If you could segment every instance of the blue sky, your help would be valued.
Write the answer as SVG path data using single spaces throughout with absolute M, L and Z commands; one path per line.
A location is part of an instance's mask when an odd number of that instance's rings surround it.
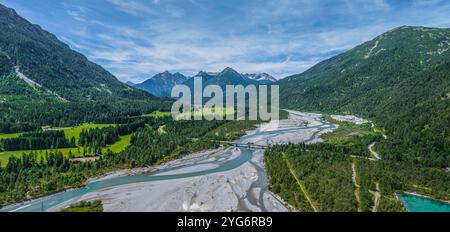
M 446 0 L 283 0 L 276 1 L 250 0 L 128 0 L 0 0 L 0 3 L 13 8 L 25 18 L 51 32 L 74 49 L 83 53 L 91 60 L 100 64 L 123 81 L 129 80 L 138 82 L 155 74 L 166 70 L 182 72 L 187 75 L 193 75 L 200 70 L 211 71 L 219 71 L 228 66 L 232 67 L 241 72 L 266 72 L 280 78 L 303 71 L 320 61 L 347 50 L 397 26 L 406 25 L 419 25 L 437 27 L 450 27 L 450 1 Z

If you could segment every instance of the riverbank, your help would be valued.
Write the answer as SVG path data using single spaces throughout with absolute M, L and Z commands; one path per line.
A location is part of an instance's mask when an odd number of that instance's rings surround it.
M 202 151 L 186 155 L 181 158 L 174 160 L 169 161 L 163 164 L 146 167 L 129 169 L 124 169 L 113 171 L 97 177 L 89 178 L 86 183 L 87 184 L 106 180 L 119 177 L 130 176 L 144 174 L 148 174 L 169 168 L 175 166 L 179 165 L 184 163 L 186 165 L 193 162 L 197 159 L 201 159 L 205 155 L 210 155 L 214 153 L 224 149 L 222 146 L 221 148 Z
M 435 201 L 441 202 L 443 203 L 450 204 L 450 200 L 445 200 L 437 199 L 433 197 L 424 195 L 414 192 L 404 192 L 399 195 L 410 195 L 423 198 L 429 199 Z
M 427 196 L 413 192 L 405 192 L 400 194 L 396 194 L 403 206 L 408 212 L 450 212 L 450 201 L 446 201 L 440 200 Z
M 77 191 L 81 191 L 86 188 L 89 184 L 94 184 L 98 182 L 102 182 L 116 178 L 125 177 L 130 177 L 140 175 L 155 173 L 159 171 L 167 169 L 181 164 L 187 165 L 191 163 L 197 159 L 201 159 L 205 155 L 209 155 L 216 152 L 224 149 L 224 147 L 219 147 L 221 148 L 202 151 L 190 154 L 178 159 L 169 161 L 163 164 L 146 167 L 137 168 L 129 169 L 122 169 L 111 171 L 101 175 L 94 177 L 89 178 L 85 183 L 84 187 L 78 188 L 74 188 L 64 189 L 57 191 L 49 193 L 45 195 L 7 205 L 0 207 L 0 212 L 14 212 L 19 211 L 32 205 L 36 205 L 46 201 L 50 198 L 56 196 Z
M 74 203 L 82 201 L 102 200 L 105 212 L 182 212 L 186 211 L 191 212 L 236 211 L 255 212 L 288 212 L 291 208 L 277 196 L 268 190 L 269 186 L 265 169 L 263 150 L 248 150 L 241 148 L 222 148 L 194 153 L 161 165 L 135 170 L 122 170 L 111 173 L 100 178 L 91 179 L 90 183 L 131 175 L 140 175 L 144 174 L 163 178 L 163 180 L 125 184 L 101 189 L 87 193 L 80 197 L 72 199 L 49 209 L 49 211 L 57 211 Z M 238 141 L 242 143 L 253 143 L 259 145 L 266 145 L 296 143 L 315 143 L 321 141 L 320 135 L 336 128 L 324 123 L 321 114 L 302 113 L 294 111 L 289 111 L 290 115 L 288 119 L 277 121 L 273 121 L 259 125 L 255 130 L 250 131 Z M 212 170 L 219 169 L 223 165 L 243 156 L 243 152 L 251 152 L 251 158 L 240 166 L 231 170 L 206 174 Z M 170 176 L 182 176 L 205 171 L 205 174 L 187 178 L 176 178 L 164 179 Z
M 86 187 L 72 192 L 48 197 L 41 202 L 36 201 L 13 210 L 24 211 L 40 211 L 42 203 L 46 211 L 57 211 L 74 203 L 82 201 L 102 200 L 106 212 L 148 212 L 185 211 L 193 212 L 230 211 L 249 211 L 253 212 L 278 211 L 284 212 L 289 211 L 284 202 L 277 196 L 269 191 L 268 179 L 265 169 L 263 150 L 250 150 L 246 148 L 229 147 L 229 148 L 222 147 L 217 149 L 194 153 L 161 165 L 137 169 L 131 169 L 115 171 L 99 177 L 89 179 Z M 337 127 L 324 121 L 319 114 L 310 114 L 291 111 L 288 119 L 262 124 L 239 139 L 239 143 L 255 142 L 255 144 L 267 145 L 293 143 L 314 143 L 320 141 L 320 135 Z
M 281 212 L 288 211 L 281 202 L 269 192 L 261 191 L 266 187 L 254 183 L 258 181 L 259 175 L 256 165 L 262 168 L 263 158 L 263 152 L 253 154 L 251 161 L 246 163 L 235 169 L 228 171 L 190 178 L 185 178 L 147 182 L 129 184 L 103 189 L 89 193 L 77 199 L 70 200 L 48 210 L 51 211 L 58 211 L 76 202 L 83 201 L 102 200 L 106 212 L 178 212 L 182 211 L 197 212 L 226 211 L 249 211 L 258 212 L 262 211 Z M 192 166 L 179 160 L 155 168 L 170 170 L 156 175 L 174 175 L 192 172 L 206 171 L 214 167 L 211 163 L 213 159 L 225 162 L 233 159 L 237 156 L 241 155 L 239 149 L 231 148 L 209 151 L 190 155 L 183 160 L 190 162 L 197 162 L 198 165 Z M 232 150 L 228 157 L 223 156 L 224 152 Z

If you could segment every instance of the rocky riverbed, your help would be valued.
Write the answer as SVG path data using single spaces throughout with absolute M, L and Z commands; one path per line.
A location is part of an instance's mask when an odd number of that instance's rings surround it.
M 154 212 L 187 211 L 191 212 L 238 211 L 247 211 L 258 212 L 265 211 L 274 212 L 279 211 L 284 212 L 290 209 L 278 196 L 269 191 L 264 162 L 264 151 L 235 147 L 222 148 L 191 154 L 163 165 L 148 168 L 132 170 L 122 170 L 90 181 L 87 187 L 70 193 L 47 197 L 42 203 L 47 211 L 57 211 L 79 201 L 102 200 L 105 211 L 118 212 Z M 321 141 L 320 135 L 337 127 L 321 119 L 321 114 L 312 114 L 290 111 L 289 119 L 265 123 L 239 140 L 241 144 L 252 143 L 260 145 L 268 145 L 292 143 L 313 143 Z M 21 206 L 20 211 L 33 211 L 38 209 L 39 201 L 37 200 L 27 205 Z

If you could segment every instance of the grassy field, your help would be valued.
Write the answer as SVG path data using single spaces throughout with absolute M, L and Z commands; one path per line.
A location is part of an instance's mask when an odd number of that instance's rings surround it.
M 89 123 L 85 123 L 79 126 L 74 127 L 56 128 L 52 128 L 48 130 L 63 130 L 66 138 L 69 139 L 70 139 L 73 137 L 75 137 L 77 145 L 78 143 L 79 135 L 83 129 L 85 130 L 97 128 L 103 128 L 113 126 L 115 126 L 115 124 L 99 124 Z
M 33 152 L 38 153 L 39 159 L 46 154 L 46 152 L 56 151 L 60 152 L 67 157 L 71 153 L 76 157 L 82 157 L 84 154 L 84 148 L 80 147 L 81 148 L 66 148 L 58 149 L 50 150 L 52 149 L 38 150 L 33 150 L 11 151 L 0 152 L 0 157 L 1 167 L 5 167 L 9 158 L 9 157 L 13 156 L 18 157 L 22 156 L 24 153 L 27 154 Z M 121 136 L 119 140 L 115 143 L 104 148 L 102 148 L 102 153 L 105 154 L 108 149 L 115 153 L 118 153 L 124 150 L 130 144 L 132 134 L 129 135 Z M 91 155 L 88 148 L 86 151 L 87 155 Z
M 0 134 L 0 139 L 6 139 L 13 138 L 17 138 L 23 133 L 13 133 L 11 134 Z
M 63 130 L 67 139 L 72 139 L 70 138 L 75 137 L 75 138 L 78 143 L 79 136 L 82 130 L 85 129 L 85 130 L 97 128 L 102 128 L 106 127 L 115 126 L 115 124 L 100 124 L 88 123 L 84 123 L 84 124 L 74 127 L 57 127 L 46 129 L 43 130 Z M 12 133 L 10 134 L 0 134 L 0 139 L 17 138 L 23 133 Z
M 129 135 L 121 136 L 119 141 L 113 144 L 108 146 L 105 148 L 103 148 L 103 153 L 105 153 L 109 148 L 112 152 L 117 153 L 118 153 L 122 151 L 129 145 L 130 145 L 131 141 L 132 134 Z
M 244 135 L 248 131 L 254 129 L 257 125 L 262 123 L 262 121 L 254 120 L 256 121 L 245 120 L 241 120 L 243 121 L 230 121 L 222 125 L 215 129 L 208 132 L 205 137 L 215 139 L 215 140 L 230 141 L 234 140 Z
M 357 125 L 349 122 L 339 122 L 330 118 L 326 117 L 327 121 L 328 121 L 334 124 L 338 124 L 340 127 L 332 132 L 321 135 L 321 139 L 322 138 L 328 143 L 336 145 L 339 144 L 347 144 L 349 145 L 354 142 L 354 138 L 370 135 L 376 136 L 378 133 L 374 131 L 369 123 L 361 125 Z
M 171 112 L 166 112 L 156 111 L 150 114 L 145 114 L 142 116 L 147 117 L 151 117 L 158 118 L 167 117 L 171 116 Z
M 223 117 L 224 118 L 228 115 L 234 115 L 235 111 L 233 108 L 219 108 L 215 109 L 207 108 L 203 108 L 200 110 L 195 110 L 191 111 L 191 118 L 194 117 L 199 116 L 208 117 L 208 116 L 212 117 L 218 115 Z M 178 115 L 177 114 L 176 120 L 184 120 L 187 118 L 189 118 L 189 115 L 186 111 L 186 113 L 182 113 Z

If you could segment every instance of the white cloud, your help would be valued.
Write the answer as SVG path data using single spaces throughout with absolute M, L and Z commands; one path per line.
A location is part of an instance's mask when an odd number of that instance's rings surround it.
M 267 72 L 279 78 L 302 72 L 321 60 L 329 57 L 329 53 L 337 52 L 350 49 L 356 45 L 368 40 L 385 31 L 385 25 L 379 26 L 368 26 L 364 28 L 340 29 L 321 32 L 301 32 L 273 37 L 263 37 L 256 35 L 236 35 L 224 36 L 215 34 L 203 29 L 181 28 L 173 31 L 174 26 L 169 24 L 161 24 L 144 30 L 128 27 L 119 27 L 108 25 L 111 32 L 107 34 L 97 34 L 96 37 L 106 45 L 104 48 L 93 48 L 89 55 L 92 59 L 101 61 L 103 65 L 123 80 L 131 80 L 134 76 L 145 74 L 149 75 L 166 70 L 183 72 L 190 75 L 202 70 L 211 71 L 219 71 L 225 67 L 230 66 L 241 72 Z M 286 57 L 302 56 L 304 58 L 286 59 Z M 153 37 L 146 37 L 147 34 L 153 34 Z M 275 59 L 271 57 L 285 57 Z
M 327 53 L 349 49 L 355 45 L 372 37 L 378 33 L 377 29 L 367 30 L 362 34 L 361 30 L 333 31 L 320 33 L 302 34 L 288 38 L 267 38 L 256 36 L 212 37 L 213 35 L 203 32 L 195 31 L 191 32 L 187 29 L 169 33 L 165 33 L 146 40 L 149 46 L 143 46 L 129 38 L 121 39 L 107 35 L 98 35 L 111 49 L 94 50 L 91 55 L 93 59 L 109 61 L 104 65 L 119 77 L 125 79 L 131 78 L 137 74 L 152 74 L 166 70 L 183 71 L 192 74 L 200 70 L 213 71 L 218 71 L 228 66 L 233 67 L 242 72 L 267 72 L 279 78 L 302 72 L 324 58 L 328 58 Z M 275 60 L 265 61 L 265 58 L 280 55 L 296 54 L 305 55 L 309 57 L 298 60 Z M 128 35 L 139 34 L 134 28 L 119 28 L 119 32 L 128 31 Z M 135 39 L 139 41 L 143 38 L 139 36 Z M 206 44 L 204 40 L 210 40 Z
M 147 14 L 155 14 L 154 9 L 152 9 L 149 5 L 143 4 L 133 0 L 107 0 L 111 3 L 115 5 L 118 10 L 137 16 L 139 16 Z M 160 2 L 158 1 L 153 1 L 154 4 L 158 4 Z
M 86 15 L 87 10 L 85 8 L 79 7 L 76 9 L 67 10 L 67 14 L 71 16 L 74 19 L 81 22 L 87 22 Z
M 185 10 L 181 8 L 173 6 L 168 6 L 167 8 L 167 12 L 173 17 L 180 18 L 184 16 L 185 14 Z
M 182 72 L 191 75 L 201 70 L 210 71 L 218 71 L 229 65 L 241 72 L 267 72 L 279 78 L 302 72 L 318 62 L 335 54 L 352 48 L 388 30 L 401 25 L 415 23 L 426 25 L 450 25 L 450 19 L 444 15 L 449 8 L 441 7 L 427 17 L 417 14 L 417 10 L 391 12 L 394 8 L 383 0 L 339 0 L 336 6 L 328 7 L 317 1 L 293 0 L 268 1 L 258 7 L 242 9 L 243 14 L 238 14 L 239 18 L 227 18 L 229 14 L 219 15 L 212 14 L 208 16 L 192 14 L 191 9 L 184 5 L 158 1 L 130 1 L 108 0 L 119 10 L 135 16 L 144 16 L 138 25 L 116 24 L 101 19 L 91 19 L 82 24 L 88 27 L 92 24 L 91 33 L 84 31 L 75 31 L 79 39 L 73 41 L 65 38 L 72 46 L 85 52 L 89 58 L 100 63 L 121 79 L 137 81 L 136 76 L 151 75 L 165 70 Z M 190 0 L 191 6 L 210 13 L 214 10 L 211 5 Z M 425 7 L 436 4 L 439 0 L 432 0 L 433 4 L 424 0 L 415 0 L 413 5 Z M 74 17 L 87 17 L 82 10 L 69 12 Z M 329 17 L 327 21 L 323 21 L 323 17 Z M 382 16 L 395 17 L 386 19 Z M 91 41 L 99 41 L 98 45 Z

